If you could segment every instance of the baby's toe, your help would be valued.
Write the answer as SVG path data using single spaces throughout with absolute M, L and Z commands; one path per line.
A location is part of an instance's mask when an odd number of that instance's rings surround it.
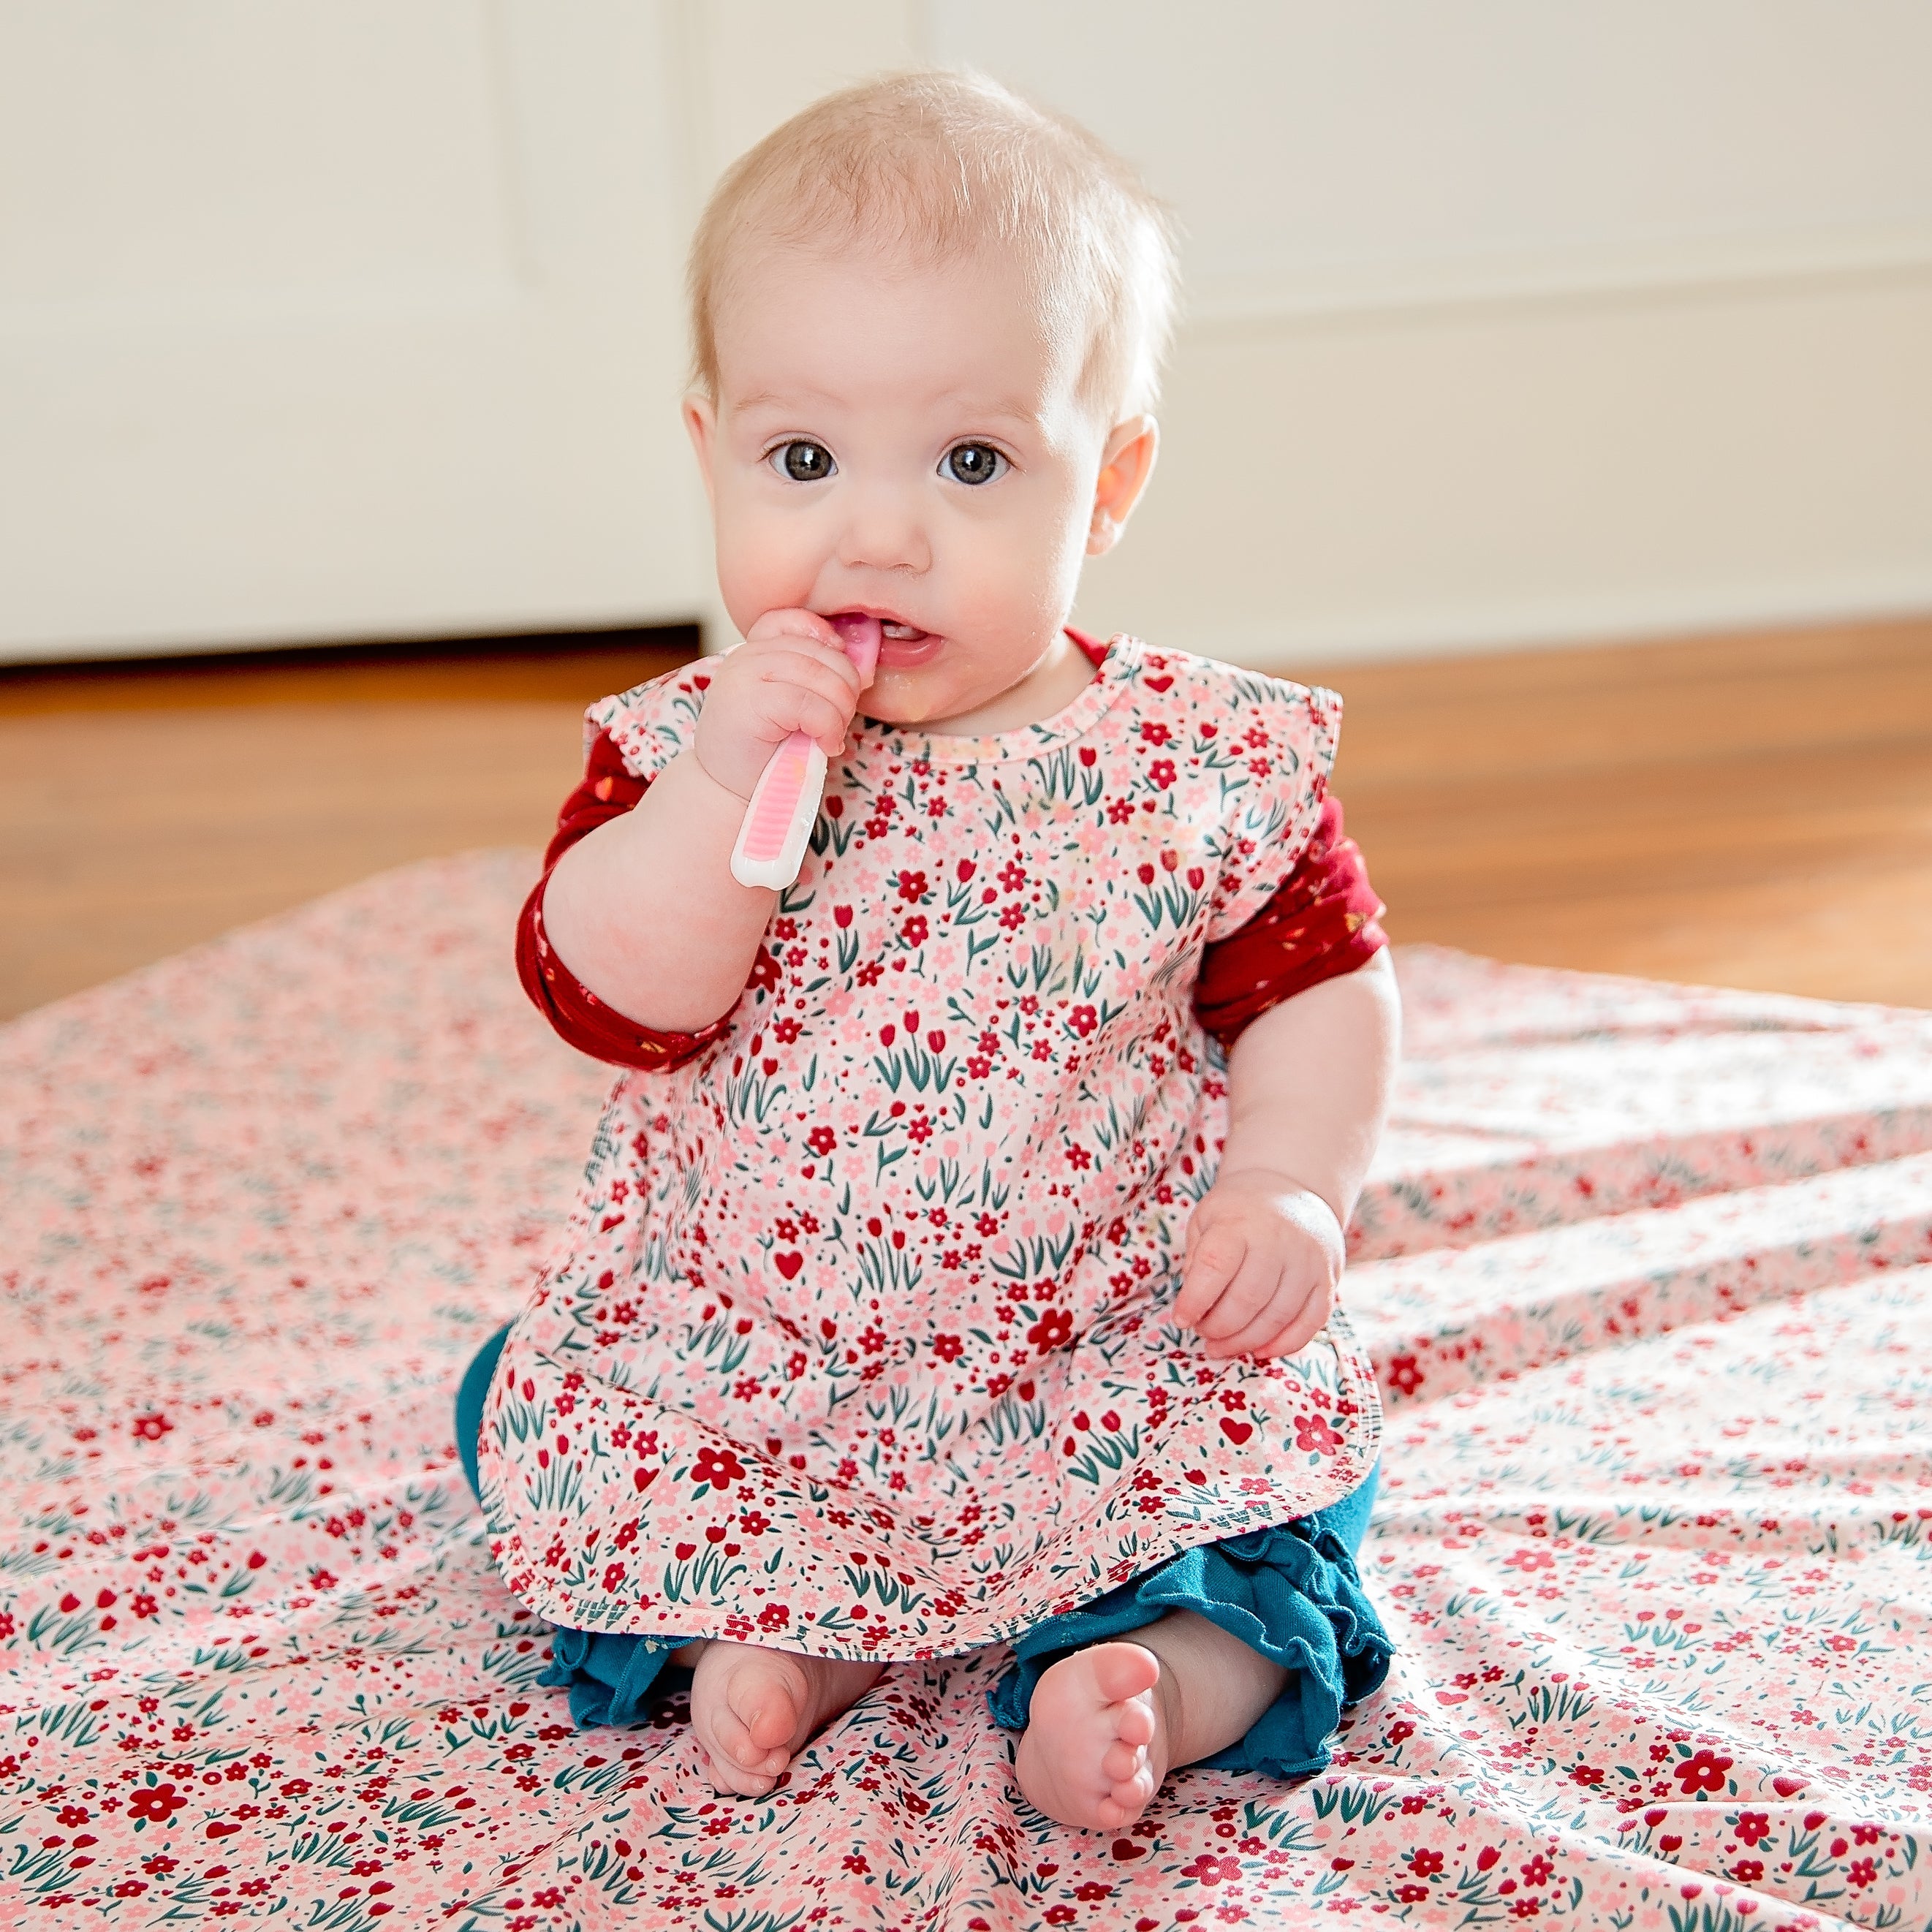
M 1084 1654 L 1092 1672 L 1091 1681 L 1100 1695 L 1109 1702 L 1124 1703 L 1151 1690 L 1158 1682 L 1160 1666 L 1155 1654 L 1141 1645 L 1121 1640 L 1094 1646 Z
M 1146 1698 L 1137 1695 L 1118 1706 L 1114 1715 L 1116 1734 L 1122 1742 L 1131 1746 L 1144 1748 L 1154 1740 L 1156 1727 L 1154 1714 Z
M 1117 1740 L 1102 1755 L 1100 1768 L 1102 1777 L 1108 1784 L 1118 1786 L 1135 1778 L 1146 1763 L 1145 1747 Z
M 761 1762 L 775 1756 L 784 1760 L 798 1727 L 800 1713 L 797 1700 L 788 1695 L 785 1687 L 764 1673 L 746 1672 L 733 1688 L 727 1704 L 744 1738 L 744 1756 Z

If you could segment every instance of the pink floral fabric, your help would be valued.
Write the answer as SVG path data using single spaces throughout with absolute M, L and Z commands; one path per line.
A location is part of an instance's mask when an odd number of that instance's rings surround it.
M 748 1638 L 817 1654 L 906 1658 L 959 1654 L 1012 1637 L 1191 1546 L 1307 1514 L 1364 1480 L 1378 1451 L 1380 1409 L 1372 1372 L 1343 1315 L 1295 1358 L 1217 1363 L 1167 1318 L 1192 1204 L 1211 1183 L 1226 1124 L 1226 1084 L 1193 1006 L 1203 947 L 1247 924 L 1294 870 L 1319 819 L 1340 708 L 1334 696 L 1118 637 L 1074 704 L 1042 724 L 974 740 L 925 736 L 861 721 L 830 781 L 818 835 L 728 1028 L 704 1055 L 667 1071 L 625 1070 L 606 1106 L 565 1243 L 506 1342 L 482 1424 L 480 1478 L 496 1553 L 513 1594 L 554 1622 L 580 1629 Z M 700 663 L 592 708 L 589 720 L 647 781 L 691 741 L 709 675 Z
M 462 1932 L 1019 1931 L 1358 1922 L 1733 1932 L 1932 1922 L 1932 1729 L 1924 1694 L 1932 1448 L 1932 1016 L 1502 968 L 1424 948 L 1400 952 L 1410 1051 L 1346 1292 L 1388 1395 L 1382 1497 L 1362 1567 L 1399 1650 L 1388 1684 L 1356 1713 L 1329 1770 L 1294 1787 L 1204 1770 L 1179 1774 L 1131 1832 L 1070 1832 L 1026 1808 L 982 1700 L 1010 1653 L 896 1663 L 766 1801 L 722 1802 L 703 1789 L 676 1706 L 630 1732 L 577 1733 L 561 1693 L 536 1688 L 546 1633 L 500 1580 L 449 1439 L 454 1381 L 479 1342 L 526 1300 L 561 1228 L 608 1075 L 559 1045 L 516 988 L 502 939 L 536 864 L 518 854 L 442 862 L 392 874 L 0 1029 L 0 1924 L 128 1927 L 258 1920 L 346 1931 L 445 1924 Z

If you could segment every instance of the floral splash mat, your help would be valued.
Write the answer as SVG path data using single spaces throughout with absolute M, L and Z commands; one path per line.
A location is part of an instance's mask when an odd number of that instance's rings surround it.
M 494 1577 L 450 1440 L 453 1380 L 538 1271 L 585 1148 L 604 1076 L 549 1036 L 514 984 L 508 936 L 533 859 L 490 853 L 397 872 L 0 1028 L 0 1924 L 130 1927 L 265 1919 L 291 1928 L 788 1932 L 798 1928 L 1293 1928 L 1353 1917 L 1429 1928 L 1534 1924 L 1690 1932 L 1932 1922 L 1932 1016 L 1508 968 L 1424 948 L 1401 958 L 1410 1042 L 1397 1118 L 1358 1220 L 1346 1294 L 1388 1397 L 1384 1493 L 1364 1568 L 1401 1652 L 1386 1689 L 1358 1712 L 1328 1772 L 1293 1787 L 1190 1772 L 1128 1832 L 1072 1833 L 1025 1807 L 983 1702 L 1001 1653 L 894 1667 L 763 1802 L 710 1797 L 674 1704 L 634 1731 L 574 1732 L 560 1694 L 536 1687 L 548 1636 Z

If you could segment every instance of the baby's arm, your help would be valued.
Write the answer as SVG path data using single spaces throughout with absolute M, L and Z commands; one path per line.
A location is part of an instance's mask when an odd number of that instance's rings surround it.
M 1229 1055 L 1230 1126 L 1217 1180 L 1192 1216 L 1183 1285 L 1174 1304 L 1174 1318 L 1200 1334 L 1210 1358 L 1294 1354 L 1315 1336 L 1332 1312 L 1344 1260 L 1343 1232 L 1385 1120 L 1399 1046 L 1400 1009 L 1394 974 L 1385 950 L 1352 973 L 1322 981 L 1267 1011 L 1242 1030 Z
M 597 828 L 560 856 L 545 888 L 542 914 L 547 938 L 566 968 L 606 1005 L 643 1026 L 668 1031 L 696 1031 L 728 1011 L 742 993 L 776 900 L 773 891 L 739 885 L 730 872 L 730 856 L 750 796 L 774 748 L 794 729 L 806 730 L 832 758 L 841 749 L 860 695 L 859 677 L 831 625 L 813 614 L 796 610 L 770 613 L 754 625 L 743 644 L 716 662 L 693 744 L 656 777 L 634 810 Z

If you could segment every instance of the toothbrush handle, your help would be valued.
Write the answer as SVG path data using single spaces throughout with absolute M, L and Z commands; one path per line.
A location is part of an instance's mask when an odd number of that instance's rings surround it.
M 775 750 L 752 796 L 731 855 L 732 876 L 743 885 L 782 890 L 795 881 L 820 808 L 826 770 L 826 756 L 814 740 L 801 731 L 794 731 Z

